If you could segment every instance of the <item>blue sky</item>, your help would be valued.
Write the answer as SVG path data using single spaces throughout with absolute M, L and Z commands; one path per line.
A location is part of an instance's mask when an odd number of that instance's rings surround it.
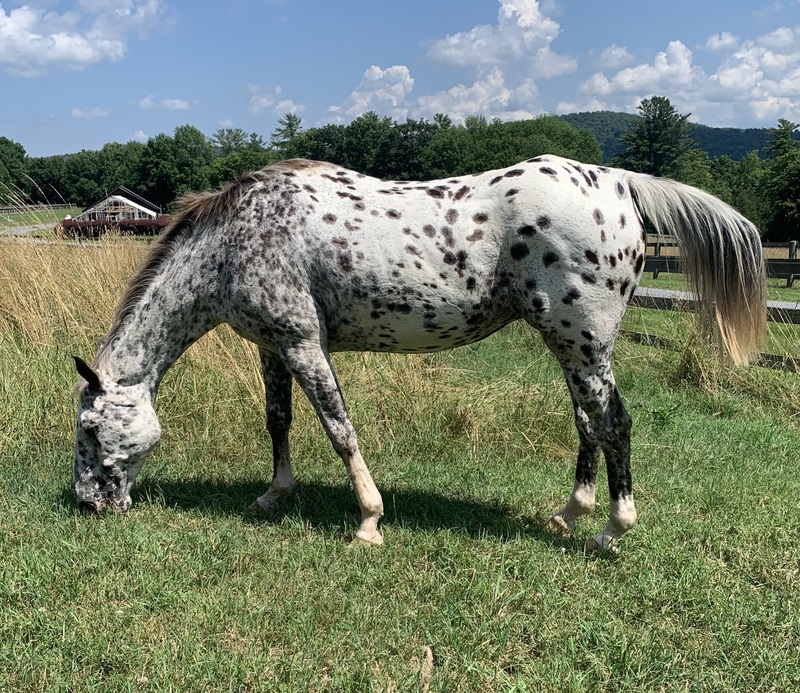
M 378 0 L 227 0 L 223 3 L 192 0 L 0 0 L 0 135 L 21 143 L 32 157 L 100 148 L 106 142 L 140 140 L 188 123 L 210 136 L 221 127 L 241 128 L 268 138 L 285 112 L 298 113 L 305 127 L 348 122 L 368 109 L 401 121 L 445 112 L 458 122 L 471 113 L 511 120 L 543 114 L 605 109 L 634 112 L 641 99 L 657 94 L 667 96 L 681 113 L 692 113 L 691 120 L 714 126 L 773 127 L 781 117 L 800 122 L 800 0 L 677 0 L 635 3 L 628 0 L 405 0 L 391 3 Z

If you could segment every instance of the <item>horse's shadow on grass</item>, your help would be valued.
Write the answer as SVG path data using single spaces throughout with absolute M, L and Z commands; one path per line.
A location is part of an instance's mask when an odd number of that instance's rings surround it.
M 352 490 L 346 486 L 334 486 L 318 483 L 298 482 L 290 495 L 280 501 L 274 510 L 264 514 L 248 509 L 249 504 L 266 490 L 263 482 L 178 481 L 142 479 L 133 494 L 137 506 L 149 504 L 195 511 L 202 514 L 239 517 L 254 524 L 280 524 L 287 517 L 296 518 L 320 531 L 335 531 L 344 528 L 354 534 L 360 518 L 360 512 Z M 503 504 L 490 504 L 470 499 L 458 499 L 430 492 L 389 487 L 382 489 L 385 513 L 380 525 L 423 532 L 452 531 L 474 538 L 494 537 L 504 541 L 525 537 L 560 546 L 568 550 L 582 550 L 582 546 L 572 539 L 558 540 L 546 529 L 545 515 L 520 516 Z

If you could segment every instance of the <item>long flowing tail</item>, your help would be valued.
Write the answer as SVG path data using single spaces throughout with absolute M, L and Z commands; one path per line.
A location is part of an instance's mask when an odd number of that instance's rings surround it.
M 692 187 L 674 181 L 636 173 L 627 173 L 629 186 L 639 213 L 651 222 L 659 234 L 674 236 L 681 250 L 681 263 L 690 287 L 698 297 L 701 326 L 706 332 L 715 336 L 723 351 L 737 365 L 745 364 L 763 347 L 766 329 L 766 270 L 759 233 L 753 224 L 731 207 L 714 196 Z

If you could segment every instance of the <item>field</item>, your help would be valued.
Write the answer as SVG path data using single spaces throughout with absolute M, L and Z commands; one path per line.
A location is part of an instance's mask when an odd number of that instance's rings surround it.
M 12 229 L 23 227 L 44 227 L 33 234 L 37 236 L 48 235 L 52 235 L 52 228 L 59 222 L 64 219 L 67 215 L 76 216 L 82 211 L 79 207 L 65 210 L 27 211 L 11 214 L 0 214 L 0 235 L 8 232 Z
M 167 374 L 157 404 L 164 435 L 134 491 L 135 508 L 125 516 L 82 517 L 69 494 L 75 409 L 73 353 L 90 359 L 145 245 L 134 241 L 108 241 L 90 246 L 0 244 L 0 689 L 19 691 L 688 691 L 784 691 L 800 689 L 800 386 L 795 374 L 761 368 L 723 371 L 682 314 L 630 310 L 625 328 L 664 334 L 682 345 L 676 352 L 651 349 L 620 339 L 615 355 L 616 378 L 633 419 L 634 487 L 640 519 L 616 558 L 585 556 L 582 543 L 603 525 L 609 505 L 601 471 L 598 508 L 571 539 L 556 541 L 542 528 L 571 489 L 577 440 L 562 375 L 534 332 L 517 324 L 483 342 L 448 353 L 417 357 L 341 353 L 334 358 L 364 454 L 386 503 L 383 548 L 350 547 L 359 512 L 344 471 L 304 398 L 297 392 L 292 443 L 298 486 L 273 515 L 260 518 L 246 508 L 270 481 L 271 459 L 263 421 L 263 394 L 253 350 L 223 328 L 197 343 Z M 774 327 L 771 345 L 799 357 L 796 327 Z

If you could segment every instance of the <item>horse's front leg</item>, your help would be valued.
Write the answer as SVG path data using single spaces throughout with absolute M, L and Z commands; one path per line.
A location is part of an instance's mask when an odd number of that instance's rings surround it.
M 287 348 L 283 354 L 284 362 L 310 401 L 329 437 L 335 450 L 344 462 L 360 507 L 362 520 L 354 541 L 380 545 L 384 540 L 377 527 L 379 519 L 383 514 L 383 504 L 381 496 L 360 453 L 354 428 L 347 414 L 343 397 L 327 355 L 318 342 L 306 341 Z
M 289 430 L 292 420 L 292 376 L 277 355 L 268 353 L 262 349 L 260 355 L 266 398 L 266 417 L 267 429 L 271 437 L 273 453 L 273 477 L 269 489 L 252 504 L 251 508 L 261 511 L 266 511 L 272 508 L 279 499 L 291 492 L 295 482 L 292 474 L 289 445 Z

